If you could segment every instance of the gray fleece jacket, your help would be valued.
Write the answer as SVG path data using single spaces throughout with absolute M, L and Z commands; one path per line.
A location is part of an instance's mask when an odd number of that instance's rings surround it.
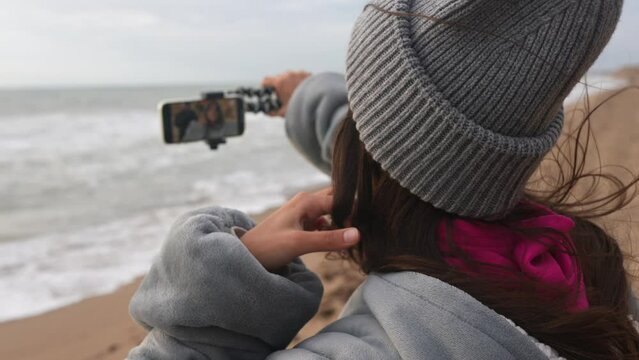
M 540 360 L 549 358 L 549 352 L 509 321 L 462 291 L 434 278 L 411 272 L 370 275 L 352 296 L 338 320 L 293 349 L 284 349 L 294 336 L 317 311 L 323 291 L 319 279 L 297 259 L 279 274 L 270 273 L 253 257 L 234 232 L 236 228 L 249 229 L 255 225 L 250 218 L 238 211 L 216 207 L 190 212 L 177 220 L 150 271 L 135 294 L 130 305 L 131 316 L 150 331 L 144 341 L 130 352 L 128 359 L 268 359 L 272 360 L 383 359 L 521 359 Z M 313 163 L 326 171 L 330 171 L 331 143 L 336 129 L 347 111 L 346 86 L 343 77 L 337 74 L 321 74 L 308 79 L 296 90 L 287 114 L 286 130 L 294 145 Z

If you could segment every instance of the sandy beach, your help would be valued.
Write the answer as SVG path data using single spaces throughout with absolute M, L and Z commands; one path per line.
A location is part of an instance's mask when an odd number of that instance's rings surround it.
M 140 342 L 146 332 L 131 320 L 127 312 L 128 303 L 140 280 L 139 279 L 111 294 L 82 301 L 73 305 L 38 316 L 0 324 L 0 358 L 16 360 L 56 360 L 123 359 L 131 348 Z M 609 101 L 593 114 L 593 128 L 603 164 L 612 164 L 625 166 L 637 172 L 639 149 L 639 90 L 630 90 Z M 341 261 L 328 261 L 322 253 L 304 256 L 304 261 L 310 269 L 320 275 L 325 286 L 325 294 L 319 313 L 299 333 L 294 343 L 313 335 L 324 326 L 337 318 L 346 300 L 363 278 L 353 267 Z M 628 211 L 605 220 L 605 226 L 619 237 L 627 252 L 632 252 L 628 240 L 632 234 L 639 234 L 638 224 L 629 222 L 630 217 L 639 220 L 639 210 L 635 202 Z M 616 74 L 639 85 L 639 69 L 624 69 Z M 591 99 L 593 106 L 608 96 L 604 94 Z M 569 120 L 567 126 L 574 124 L 575 119 Z M 256 219 L 264 218 L 265 214 L 260 214 Z

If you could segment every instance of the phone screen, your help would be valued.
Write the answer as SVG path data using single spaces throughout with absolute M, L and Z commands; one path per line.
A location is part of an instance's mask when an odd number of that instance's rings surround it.
M 227 137 L 238 136 L 244 132 L 244 115 L 242 98 L 221 98 L 182 102 L 173 102 L 162 104 L 162 112 L 165 143 L 179 143 L 200 141 L 210 139 L 223 139 Z

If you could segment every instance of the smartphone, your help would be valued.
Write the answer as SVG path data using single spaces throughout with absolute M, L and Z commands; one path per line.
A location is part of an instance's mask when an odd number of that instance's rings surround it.
M 242 97 L 223 97 L 225 98 L 205 99 L 190 101 L 171 101 L 160 104 L 160 108 L 163 124 L 164 139 L 166 144 L 175 144 L 207 140 L 222 140 L 228 137 L 243 135 L 245 126 L 244 117 L 244 103 Z

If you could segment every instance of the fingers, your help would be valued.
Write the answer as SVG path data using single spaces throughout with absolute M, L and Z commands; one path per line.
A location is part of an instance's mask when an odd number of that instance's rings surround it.
M 279 111 L 270 113 L 269 115 L 273 116 L 277 115 L 283 117 L 286 115 L 287 106 L 295 90 L 305 79 L 311 75 L 309 72 L 301 71 L 289 71 L 273 76 L 265 77 L 261 86 L 274 88 L 277 95 L 282 104 L 282 106 Z
M 331 225 L 331 221 L 323 216 L 330 213 L 333 203 L 333 196 L 330 187 L 314 193 L 300 193 L 282 207 L 271 214 L 259 224 L 241 236 L 241 240 L 247 248 L 264 267 L 269 270 L 278 269 L 292 261 L 295 257 L 310 253 L 321 251 L 337 251 L 350 248 L 360 240 L 361 235 L 356 228 L 334 229 Z
M 283 106 L 277 111 L 272 112 L 268 115 L 274 116 L 285 117 L 286 115 L 287 110 L 287 106 Z
M 262 87 L 272 87 L 276 88 L 280 87 L 282 83 L 289 79 L 298 80 L 303 79 L 311 75 L 311 73 L 306 71 L 292 71 L 291 70 L 275 75 L 265 77 L 262 82 Z
M 315 219 L 310 219 L 306 220 L 303 224 L 303 229 L 306 231 L 314 231 L 318 230 L 322 231 L 333 230 L 337 228 L 333 224 L 332 219 L 330 215 L 325 215 Z
M 267 87 L 275 87 L 275 77 L 271 76 L 266 76 L 262 81 L 261 86 L 266 88 Z
M 302 221 L 310 219 L 314 220 L 320 217 L 331 213 L 333 204 L 333 196 L 328 194 L 327 192 L 320 192 L 316 193 L 299 193 L 291 200 L 291 204 L 295 209 L 297 214 L 297 218 Z
M 354 228 L 346 228 L 348 229 L 343 229 L 327 231 L 303 232 L 301 231 L 296 233 L 294 247 L 298 256 L 314 252 L 333 251 L 345 250 L 353 246 L 359 242 L 360 238 L 360 233 L 358 229 Z
M 271 88 L 275 89 L 276 95 L 277 93 L 279 97 L 279 89 L 281 85 L 283 74 L 273 76 L 268 76 L 263 79 L 261 85 L 264 88 Z M 284 117 L 286 109 L 283 105 L 278 111 L 271 111 L 266 114 L 273 117 L 277 116 Z
M 331 186 L 324 188 L 314 193 L 314 194 L 323 195 L 333 195 L 333 187 Z

